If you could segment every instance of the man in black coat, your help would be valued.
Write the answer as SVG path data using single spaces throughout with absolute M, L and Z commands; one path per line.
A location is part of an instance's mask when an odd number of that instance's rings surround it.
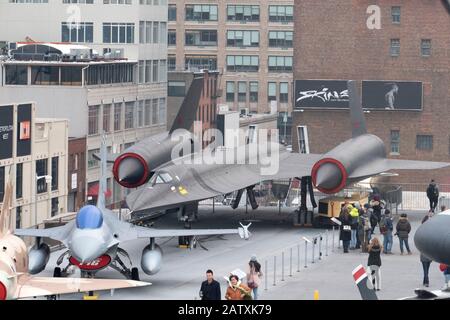
M 219 282 L 215 281 L 213 277 L 213 271 L 211 270 L 207 270 L 206 273 L 207 280 L 203 282 L 202 282 L 200 290 L 200 296 L 202 300 L 221 300 L 221 291 Z

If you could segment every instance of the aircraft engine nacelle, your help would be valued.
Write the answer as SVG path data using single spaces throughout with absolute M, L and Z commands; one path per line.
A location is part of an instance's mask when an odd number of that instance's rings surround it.
M 162 253 L 163 255 L 161 248 L 157 245 L 156 244 L 152 246 L 151 244 L 144 248 L 143 253 L 142 251 L 141 266 L 142 269 L 146 274 L 151 275 L 155 274 L 160 271 L 162 259 Z
M 372 161 L 385 157 L 385 147 L 383 141 L 376 136 L 369 134 L 365 134 L 343 143 L 339 145 L 328 153 L 320 160 L 316 162 L 312 169 L 311 175 L 314 186 L 322 192 L 328 194 L 333 194 L 338 192 L 347 186 L 353 183 L 367 178 L 368 176 L 358 172 L 359 169 L 369 166 Z
M 4 273 L 0 273 L 0 301 L 4 300 L 8 300 L 13 298 L 12 294 L 13 295 L 17 286 L 17 277 L 8 277 L 8 275 Z
M 39 273 L 44 270 L 49 260 L 50 254 L 50 249 L 48 245 L 44 243 L 41 243 L 37 248 L 36 245 L 30 250 L 29 255 L 29 263 L 28 267 L 30 275 L 31 274 L 35 274 Z
M 171 141 L 170 136 L 166 133 L 160 135 L 147 138 L 141 141 L 127 149 L 116 158 L 113 167 L 113 174 L 116 181 L 125 188 L 136 188 L 146 183 L 150 178 L 156 168 L 172 159 L 172 151 L 179 141 Z M 184 146 L 189 149 L 191 148 L 191 141 L 184 140 Z

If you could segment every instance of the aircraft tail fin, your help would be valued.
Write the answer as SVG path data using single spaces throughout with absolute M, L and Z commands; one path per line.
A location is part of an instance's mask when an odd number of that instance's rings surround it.
M 373 286 L 369 286 L 368 276 L 363 266 L 361 265 L 360 265 L 354 269 L 352 273 L 355 283 L 357 286 L 359 290 L 362 300 L 378 300 L 378 298 L 375 292 L 372 287 Z
M 197 111 L 203 87 L 204 76 L 200 77 L 194 77 L 190 87 L 184 98 L 183 102 L 180 108 L 178 113 L 175 118 L 169 133 L 173 132 L 177 129 L 181 129 L 190 130 L 191 127 L 196 118 Z
M 352 136 L 353 138 L 367 133 L 366 124 L 361 102 L 360 101 L 360 96 L 357 89 L 355 81 L 352 80 L 347 83 L 348 87 L 349 99 L 350 111 L 352 130 Z
M 98 193 L 97 206 L 100 210 L 106 208 L 106 195 L 105 195 L 107 191 L 107 152 L 106 139 L 106 135 L 104 132 L 101 138 L 100 155 L 100 163 L 101 171 L 100 169 L 99 189 Z
M 11 208 L 13 200 L 13 184 L 12 165 L 9 171 L 9 178 L 5 189 L 3 201 L 0 213 L 0 237 L 7 234 L 12 232 L 11 213 Z

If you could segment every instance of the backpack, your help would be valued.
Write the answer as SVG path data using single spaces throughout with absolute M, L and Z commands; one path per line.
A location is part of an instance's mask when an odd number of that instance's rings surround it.
M 380 221 L 379 224 L 379 226 L 381 234 L 386 234 L 388 230 L 387 226 L 386 225 L 386 218 L 387 217 L 383 216 Z
M 439 196 L 439 192 L 437 187 L 435 186 L 437 185 L 432 185 L 431 183 L 428 187 L 427 192 L 427 196 L 430 197 L 437 198 Z

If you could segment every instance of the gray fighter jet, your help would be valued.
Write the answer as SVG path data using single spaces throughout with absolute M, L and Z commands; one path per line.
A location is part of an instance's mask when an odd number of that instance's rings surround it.
M 278 151 L 279 157 L 279 170 L 272 174 L 261 174 L 263 164 L 256 159 L 257 155 L 244 151 L 245 147 L 251 151 L 251 146 L 241 146 L 228 150 L 216 150 L 216 152 L 239 154 L 245 154 L 243 161 L 232 164 L 204 164 L 209 162 L 200 160 L 200 164 L 195 164 L 197 158 L 203 155 L 195 154 L 188 156 L 193 164 L 186 164 L 185 158 L 178 158 L 160 167 L 154 174 L 147 185 L 129 194 L 126 199 L 128 205 L 133 212 L 148 212 L 175 208 L 239 190 L 235 203 L 239 203 L 239 198 L 243 190 L 247 190 L 251 205 L 255 210 L 257 206 L 252 189 L 254 185 L 263 181 L 311 176 L 315 187 L 325 193 L 332 194 L 338 192 L 350 184 L 392 169 L 436 169 L 449 166 L 450 163 L 422 161 L 387 159 L 385 145 L 379 137 L 367 133 L 365 120 L 355 81 L 348 81 L 350 104 L 350 115 L 352 126 L 352 138 L 339 145 L 324 155 L 290 153 L 281 146 L 274 143 L 269 148 L 271 152 Z
M 30 236 L 40 238 L 47 237 L 61 242 L 69 249 L 58 258 L 54 274 L 56 276 L 66 275 L 70 266 L 77 266 L 84 274 L 93 275 L 98 271 L 109 266 L 118 271 L 127 278 L 134 280 L 140 279 L 137 267 L 128 268 L 122 260 L 123 257 L 127 258 L 132 266 L 132 262 L 126 251 L 119 247 L 122 242 L 143 238 L 147 238 L 151 241 L 143 250 L 141 260 L 141 268 L 148 276 L 157 273 L 160 269 L 162 257 L 162 250 L 155 242 L 155 238 L 168 237 L 192 237 L 208 235 L 238 234 L 243 238 L 248 239 L 249 235 L 248 226 L 241 225 L 242 227 L 234 229 L 176 230 L 163 230 L 141 227 L 119 220 L 117 216 L 105 207 L 106 175 L 106 161 L 102 161 L 99 196 L 97 206 L 88 205 L 80 209 L 75 219 L 64 226 L 46 229 L 17 229 L 14 234 L 22 236 Z M 32 275 L 41 272 L 47 264 L 49 252 L 48 246 L 42 244 L 38 241 L 36 246 L 31 249 L 30 256 L 29 270 Z M 101 158 L 106 159 L 106 144 L 103 137 L 101 149 Z M 68 260 L 68 264 L 62 271 L 60 266 L 66 256 Z

